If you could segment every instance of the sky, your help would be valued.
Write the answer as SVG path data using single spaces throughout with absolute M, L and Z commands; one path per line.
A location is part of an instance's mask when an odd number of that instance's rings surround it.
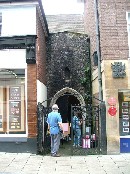
M 83 14 L 83 3 L 77 2 L 79 0 L 42 0 L 43 7 L 46 15 L 50 15 L 65 14 Z

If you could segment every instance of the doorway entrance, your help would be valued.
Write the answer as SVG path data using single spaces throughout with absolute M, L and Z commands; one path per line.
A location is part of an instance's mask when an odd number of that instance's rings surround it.
M 63 124 L 66 128 L 66 124 L 68 128 L 68 131 L 66 131 L 65 136 L 61 139 L 60 152 L 62 154 L 67 155 L 71 154 L 71 146 L 72 142 L 71 139 L 72 141 L 71 134 L 71 124 L 72 126 L 71 121 L 72 118 L 71 113 L 71 108 L 72 106 L 76 106 L 80 105 L 80 103 L 78 99 L 74 96 L 69 93 L 65 93 L 64 95 L 58 98 L 56 102 L 59 108 L 59 111 L 61 115 Z
M 65 94 L 57 99 L 56 104 L 58 105 L 60 114 L 61 114 L 62 118 L 62 122 L 65 123 L 71 123 L 71 106 L 78 105 L 80 105 L 80 103 L 78 99 L 74 96 L 69 93 L 65 93 Z

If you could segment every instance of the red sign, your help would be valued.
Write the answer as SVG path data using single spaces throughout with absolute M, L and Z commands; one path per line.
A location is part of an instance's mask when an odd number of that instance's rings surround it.
M 116 98 L 112 97 L 108 99 L 108 104 L 111 105 L 115 105 L 116 103 Z
M 117 112 L 117 109 L 116 108 L 112 106 L 112 108 L 111 106 L 108 110 L 108 112 L 111 116 L 115 116 Z

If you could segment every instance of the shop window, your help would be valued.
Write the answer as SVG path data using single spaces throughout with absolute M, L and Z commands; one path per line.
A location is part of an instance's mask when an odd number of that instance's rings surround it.
M 119 102 L 119 120 L 120 136 L 123 136 L 130 135 L 130 90 L 122 90 L 124 91 L 120 91 L 118 94 Z
M 25 134 L 26 132 L 26 121 L 25 102 L 25 70 L 23 69 L 0 69 L 0 133 L 3 134 Z

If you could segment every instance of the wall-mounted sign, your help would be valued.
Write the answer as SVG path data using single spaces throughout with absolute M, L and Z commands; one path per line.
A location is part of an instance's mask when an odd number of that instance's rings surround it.
M 108 113 L 112 116 L 115 116 L 117 112 L 117 109 L 113 106 L 112 106 L 108 109 Z
M 111 63 L 112 73 L 113 77 L 116 78 L 124 78 L 126 75 L 125 68 L 125 64 L 122 64 L 122 62 L 114 62 L 114 64 Z
M 116 105 L 116 98 L 112 97 L 111 96 L 108 100 L 108 104 L 111 105 Z
M 129 109 L 130 103 L 128 102 L 122 102 L 121 111 L 121 119 L 122 117 L 120 124 L 120 125 L 122 129 L 120 130 L 122 130 L 121 133 L 123 135 L 128 135 L 130 132 L 130 127 L 129 122 L 130 122 L 129 118 L 130 112 L 130 107 Z

